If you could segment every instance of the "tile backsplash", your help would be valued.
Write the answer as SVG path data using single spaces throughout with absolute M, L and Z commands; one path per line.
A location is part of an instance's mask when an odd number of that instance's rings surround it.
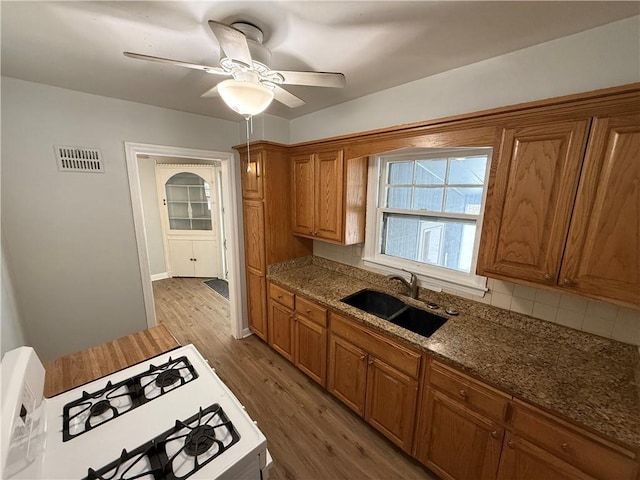
M 471 300 L 527 315 L 578 330 L 584 331 L 630 344 L 640 346 L 640 310 L 620 307 L 607 303 L 574 295 L 550 291 L 488 278 L 488 291 L 484 297 L 471 296 L 454 290 L 442 290 L 446 293 L 454 294 Z M 359 268 L 368 269 L 362 262 L 362 245 L 340 246 L 314 240 L 314 255 Z

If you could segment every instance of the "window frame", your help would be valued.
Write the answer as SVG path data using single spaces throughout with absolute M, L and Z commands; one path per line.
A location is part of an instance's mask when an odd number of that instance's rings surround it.
M 430 148 L 377 155 L 369 158 L 365 245 L 363 251 L 363 263 L 368 267 L 389 274 L 401 274 L 405 271 L 410 271 L 416 274 L 422 286 L 437 291 L 445 290 L 464 295 L 485 296 L 487 278 L 475 274 L 486 201 L 488 181 L 493 150 L 490 146 L 464 148 Z M 487 160 L 480 212 L 477 216 L 468 214 L 424 211 L 390 208 L 384 207 L 387 166 L 391 161 L 412 161 L 475 155 L 487 155 Z M 381 253 L 383 238 L 383 213 L 418 216 L 437 219 L 475 220 L 476 228 L 470 272 L 466 273 L 447 268 L 392 256 Z

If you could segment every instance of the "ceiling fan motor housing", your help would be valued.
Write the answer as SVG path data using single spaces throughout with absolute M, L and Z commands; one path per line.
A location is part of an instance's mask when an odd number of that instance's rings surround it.
M 245 35 L 247 42 L 253 61 L 261 64 L 270 69 L 271 59 L 271 52 L 263 45 L 264 37 L 263 33 L 259 28 L 252 24 L 244 22 L 235 22 L 230 26 L 240 31 Z

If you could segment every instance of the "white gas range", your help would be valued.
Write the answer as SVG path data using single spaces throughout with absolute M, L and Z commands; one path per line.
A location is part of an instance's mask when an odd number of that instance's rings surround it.
M 233 394 L 218 377 L 193 345 L 188 344 L 51 398 L 43 398 L 44 368 L 32 348 L 24 347 L 8 352 L 2 360 L 1 449 L 2 479 L 174 480 L 185 479 L 266 479 L 272 462 L 266 447 L 266 439 Z

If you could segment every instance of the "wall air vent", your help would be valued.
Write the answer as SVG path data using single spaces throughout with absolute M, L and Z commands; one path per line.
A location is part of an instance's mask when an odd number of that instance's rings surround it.
M 98 149 L 73 146 L 55 145 L 55 149 L 58 168 L 59 171 L 72 172 L 104 173 L 104 168 L 101 151 Z

